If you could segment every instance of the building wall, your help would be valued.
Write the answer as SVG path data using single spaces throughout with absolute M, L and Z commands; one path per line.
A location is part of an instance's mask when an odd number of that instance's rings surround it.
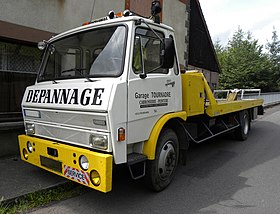
M 84 0 L 80 1 L 74 0 L 7 0 L 1 0 L 0 15 L 0 20 L 38 29 L 55 33 L 59 33 L 81 25 L 83 23 L 90 20 L 92 9 L 93 4 L 94 0 Z M 108 1 L 100 0 L 95 0 L 94 18 L 106 16 L 109 10 L 113 9 L 116 11 L 123 11 L 125 7 L 125 0 L 112 0 Z
M 73 0 L 39 0 L 1 0 L 0 15 L 0 20 L 3 21 L 37 29 L 54 33 L 59 33 L 81 25 L 83 23 L 90 20 L 94 0 L 88 0 L 79 1 Z M 173 27 L 175 32 L 178 55 L 180 64 L 185 64 L 184 53 L 186 48 L 185 37 L 186 32 L 185 19 L 186 4 L 178 0 L 163 0 L 163 14 L 162 18 L 164 23 Z M 95 5 L 93 13 L 93 19 L 106 16 L 109 10 L 113 10 L 117 12 L 125 10 L 125 0 L 95 0 Z M 146 10 L 150 13 L 150 3 L 149 6 Z M 138 0 L 130 0 L 134 2 Z
M 191 65 L 188 65 L 188 70 L 197 70 L 203 73 L 209 85 L 212 90 L 217 89 L 218 89 L 219 83 L 218 85 L 219 73 L 215 72 L 212 72 L 208 70 L 199 68 Z
M 163 3 L 163 10 L 162 8 L 163 14 L 163 23 L 173 27 L 175 32 L 175 36 L 178 55 L 179 61 L 179 63 L 185 66 L 185 61 L 184 54 L 186 49 L 186 45 L 185 40 L 186 32 L 185 21 L 186 17 L 185 13 L 186 9 L 186 4 L 185 4 L 178 0 L 164 0 Z

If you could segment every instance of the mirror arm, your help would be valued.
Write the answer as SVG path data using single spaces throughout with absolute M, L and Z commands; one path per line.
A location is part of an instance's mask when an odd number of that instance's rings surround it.
M 139 19 L 139 21 L 144 23 L 156 36 L 162 43 L 163 41 L 163 39 L 156 33 L 144 19 Z

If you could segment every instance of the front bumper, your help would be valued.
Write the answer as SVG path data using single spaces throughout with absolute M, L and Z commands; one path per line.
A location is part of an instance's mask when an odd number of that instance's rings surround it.
M 56 174 L 81 184 L 103 192 L 107 192 L 111 191 L 112 187 L 112 164 L 113 160 L 112 155 L 95 152 L 89 150 L 67 145 L 60 143 L 29 136 L 23 135 L 18 136 L 20 149 L 21 159 L 27 162 L 42 168 Z M 80 166 L 79 161 L 81 154 L 87 157 L 89 163 L 89 167 L 85 172 Z M 98 185 L 94 185 L 91 178 L 91 173 L 92 171 L 95 176 L 97 171 L 100 176 L 100 182 Z M 30 152 L 27 147 L 28 140 L 32 146 L 32 151 Z

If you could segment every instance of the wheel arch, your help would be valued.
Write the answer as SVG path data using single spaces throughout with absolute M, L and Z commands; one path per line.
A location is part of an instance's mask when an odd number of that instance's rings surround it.
M 169 128 L 173 130 L 176 134 L 178 138 L 179 144 L 179 148 L 185 148 L 180 144 L 185 141 L 187 137 L 184 132 L 182 122 L 186 121 L 187 117 L 186 112 L 182 111 L 183 112 L 178 112 L 166 114 L 161 117 L 154 126 L 150 134 L 149 139 L 145 142 L 143 150 L 143 154 L 145 154 L 149 160 L 153 160 L 155 159 L 155 155 L 158 138 L 159 138 L 160 134 L 164 128 Z

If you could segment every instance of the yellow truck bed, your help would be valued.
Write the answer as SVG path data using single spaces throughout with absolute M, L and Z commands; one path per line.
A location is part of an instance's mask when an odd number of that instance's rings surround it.
M 213 117 L 243 110 L 255 107 L 262 106 L 263 102 L 263 99 L 240 100 L 226 101 L 218 101 L 215 99 L 213 94 L 204 76 L 201 72 L 197 71 L 188 71 L 182 75 L 182 81 L 183 99 L 182 97 L 183 105 L 183 111 L 187 111 L 187 116 L 192 116 L 204 114 L 206 113 L 208 116 Z

